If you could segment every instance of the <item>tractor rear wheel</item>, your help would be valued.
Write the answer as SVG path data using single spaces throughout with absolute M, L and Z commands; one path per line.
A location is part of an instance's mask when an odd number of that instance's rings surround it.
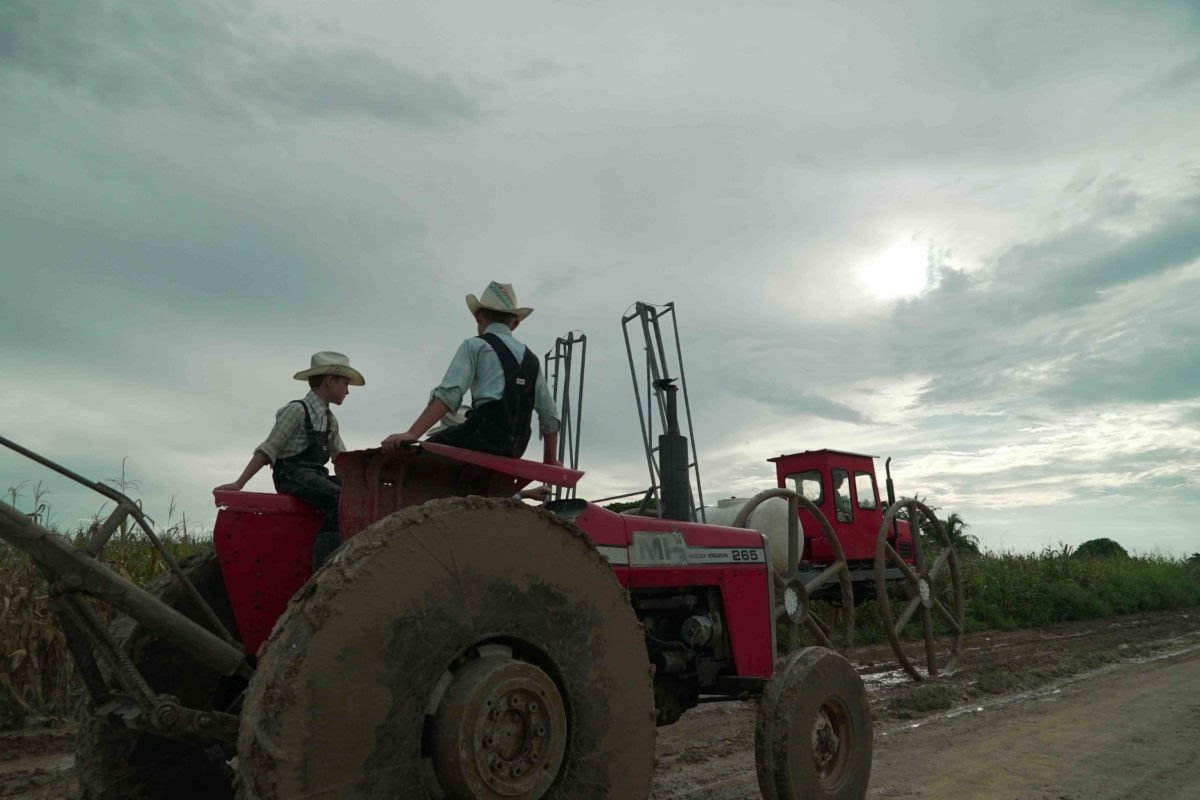
M 869 704 L 863 682 L 847 659 L 823 647 L 809 647 L 794 653 L 768 683 L 760 702 L 755 741 L 758 782 L 764 800 L 862 800 L 866 795 L 870 776 L 873 743 Z
M 652 689 L 643 635 L 624 591 L 591 542 L 570 523 L 541 510 L 508 501 L 470 497 L 435 501 L 392 514 L 352 538 L 294 600 L 264 648 L 246 698 L 239 740 L 239 796 L 245 800 L 291 800 L 303 797 L 521 799 L 647 798 L 653 771 L 655 725 Z
M 131 729 L 102 715 L 98 716 L 88 702 L 81 710 L 77 741 L 76 764 L 81 800 L 216 800 L 233 797 L 232 772 L 220 747 L 202 747 Z M 109 630 L 117 644 L 127 652 L 150 687 L 158 693 L 174 695 L 188 708 L 213 708 L 231 698 L 229 680 L 196 664 L 189 656 L 125 617 L 116 618 Z M 217 557 L 210 549 L 184 559 L 179 566 L 229 631 L 236 631 Z M 172 574 L 166 572 L 147 589 L 164 602 L 202 625 L 204 619 Z

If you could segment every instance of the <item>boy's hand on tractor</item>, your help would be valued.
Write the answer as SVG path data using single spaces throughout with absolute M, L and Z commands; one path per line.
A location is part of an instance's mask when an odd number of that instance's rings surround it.
M 525 489 L 519 492 L 519 496 L 523 499 L 527 499 L 534 500 L 538 502 L 545 502 L 552 493 L 552 489 L 547 485 L 540 485 L 536 487 Z
M 394 452 L 399 450 L 403 447 L 412 446 L 418 444 L 420 438 L 407 431 L 402 433 L 393 434 L 385 438 L 381 443 L 382 449 L 386 452 Z
M 235 482 L 226 484 L 215 487 L 213 491 L 214 493 L 224 491 L 241 491 L 243 487 Z

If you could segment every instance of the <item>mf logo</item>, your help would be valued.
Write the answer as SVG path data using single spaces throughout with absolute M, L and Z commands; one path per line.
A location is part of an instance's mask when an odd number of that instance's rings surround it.
M 688 564 L 688 550 L 686 542 L 682 534 L 678 532 L 661 532 L 633 531 L 631 550 L 631 564 L 642 566 L 682 565 Z

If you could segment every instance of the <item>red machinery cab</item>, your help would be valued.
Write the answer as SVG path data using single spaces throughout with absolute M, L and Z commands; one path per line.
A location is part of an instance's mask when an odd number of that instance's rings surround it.
M 873 580 L 873 570 L 878 538 L 887 498 L 881 500 L 873 456 L 827 449 L 785 454 L 768 460 L 776 465 L 777 485 L 797 492 L 817 506 L 826 518 L 837 536 L 856 583 L 856 595 L 860 593 L 858 584 Z M 835 558 L 819 524 L 810 511 L 801 507 L 799 514 L 805 537 L 805 559 L 814 569 L 828 564 Z M 907 522 L 899 522 L 887 534 L 887 539 L 902 557 L 911 563 L 912 552 L 911 535 Z M 901 578 L 898 570 L 890 569 L 888 579 Z

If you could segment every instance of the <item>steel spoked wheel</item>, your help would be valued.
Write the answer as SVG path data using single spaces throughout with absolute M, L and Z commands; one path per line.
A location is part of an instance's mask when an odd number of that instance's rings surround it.
M 788 543 L 787 570 L 782 574 L 775 572 L 775 586 L 776 598 L 775 619 L 787 626 L 789 652 L 798 648 L 801 629 L 806 629 L 822 646 L 848 655 L 853 645 L 854 631 L 854 612 L 853 589 L 848 566 L 840 542 L 828 521 L 818 507 L 796 492 L 786 489 L 770 489 L 757 494 L 742 507 L 733 523 L 734 527 L 746 527 L 754 510 L 762 503 L 771 498 L 782 498 L 788 501 Z M 803 537 L 797 511 L 802 506 L 807 509 L 821 525 L 822 531 L 835 556 L 834 561 L 814 578 L 804 582 L 799 566 L 802 555 Z M 816 592 L 831 585 L 835 579 L 838 583 L 840 602 L 838 617 L 830 616 L 823 618 L 813 611 L 810 599 Z
M 471 798 L 475 800 L 647 798 L 652 777 L 655 733 L 653 696 L 642 629 L 608 564 L 576 527 L 539 509 L 474 497 L 436 501 L 398 512 L 358 534 L 339 550 L 293 603 L 266 644 L 246 698 L 239 740 L 239 798 L 270 800 L 315 797 Z
M 826 648 L 810 647 L 795 653 L 769 682 L 761 700 L 755 740 L 758 781 L 764 800 L 860 800 L 865 797 L 869 782 L 873 747 L 869 706 L 863 682 L 847 660 Z
M 926 505 L 914 499 L 906 499 L 893 504 L 885 513 L 877 541 L 875 568 L 877 600 L 884 629 L 902 668 L 916 681 L 955 672 L 961 654 L 964 629 L 964 602 L 956 552 L 942 524 Z M 887 539 L 897 515 L 903 509 L 907 509 L 908 524 L 912 533 L 913 564 L 909 565 Z M 914 666 L 901 639 L 901 632 L 917 616 L 921 624 L 925 675 Z M 932 564 L 928 565 L 921 538 L 922 520 L 929 520 L 941 544 L 941 550 Z M 889 567 L 900 571 L 905 601 L 902 608 L 894 609 L 886 572 Z M 935 620 L 943 624 L 948 632 L 948 639 L 939 648 Z

